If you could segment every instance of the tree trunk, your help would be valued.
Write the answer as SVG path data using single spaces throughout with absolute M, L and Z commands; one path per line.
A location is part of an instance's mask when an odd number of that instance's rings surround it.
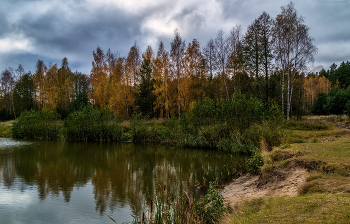
M 178 91 L 177 92 L 178 98 L 177 96 L 178 100 L 177 99 L 178 103 L 178 117 L 180 120 L 181 113 L 180 98 L 180 83 L 179 85 L 180 81 L 179 79 L 180 79 L 179 75 L 178 73 L 177 85 L 178 89 L 177 87 Z
M 290 110 L 290 71 L 288 71 L 287 84 L 287 106 L 286 110 L 287 108 L 286 116 L 287 120 L 289 120 Z
M 281 99 L 282 108 L 282 112 L 283 114 L 285 113 L 284 108 L 284 72 L 282 72 L 281 83 L 281 97 L 282 101 Z
M 223 75 L 222 73 L 224 81 L 224 82 L 226 93 L 226 98 L 228 99 L 229 98 L 227 85 L 225 72 L 223 70 Z
M 266 106 L 268 102 L 268 59 L 267 54 L 266 43 L 265 45 L 265 87 L 266 91 L 265 89 L 266 96 L 265 100 Z
M 291 88 L 289 98 L 290 96 L 289 100 L 290 104 L 290 114 L 289 112 L 291 118 L 292 110 L 292 103 L 291 103 L 293 91 L 294 83 L 291 83 Z

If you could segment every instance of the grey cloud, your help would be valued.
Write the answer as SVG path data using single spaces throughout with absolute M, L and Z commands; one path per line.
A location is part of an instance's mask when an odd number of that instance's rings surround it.
M 52 9 L 40 16 L 33 14 L 29 14 L 23 15 L 22 19 L 16 23 L 15 27 L 12 27 L 12 31 L 19 31 L 26 37 L 34 41 L 34 48 L 43 54 L 48 55 L 57 60 L 68 55 L 75 55 L 74 60 L 78 64 L 82 64 L 82 61 L 85 61 L 85 67 L 91 66 L 92 52 L 98 45 L 106 49 L 110 47 L 119 49 L 112 49 L 116 51 L 126 52 L 140 34 L 140 27 L 143 17 L 132 17 L 120 10 L 116 9 L 110 9 L 101 11 L 97 10 L 90 12 L 81 12 L 82 18 L 76 21 L 70 21 L 64 17 L 65 12 L 58 9 Z M 16 57 L 9 57 L 16 61 L 24 58 L 19 55 L 16 60 Z M 2 61 L 1 66 L 6 62 Z M 27 53 L 25 58 L 29 57 Z M 86 68 L 84 72 L 88 72 Z
M 197 30 L 202 27 L 205 23 L 206 17 L 205 19 L 204 15 L 200 15 L 196 10 L 196 7 L 192 6 L 193 7 L 187 7 L 183 9 L 180 13 L 178 13 L 174 16 L 174 20 L 180 21 L 183 25 L 187 25 L 194 28 Z
M 349 21 L 350 15 L 350 1 L 329 1 L 325 0 L 321 1 L 315 0 L 306 1 L 302 0 L 294 0 L 295 8 L 297 9 L 299 16 L 304 17 L 305 23 L 310 29 L 310 34 L 315 40 L 314 45 L 319 48 L 319 52 L 315 57 L 315 65 L 320 64 L 327 68 L 334 62 L 338 62 L 345 60 L 350 60 L 350 50 L 340 50 L 340 52 L 335 52 L 333 48 L 336 45 L 342 44 L 345 46 L 350 46 L 350 25 Z M 229 20 L 237 18 L 245 31 L 247 26 L 256 18 L 264 11 L 265 11 L 274 17 L 281 11 L 281 6 L 287 5 L 291 0 L 287 0 L 279 1 L 277 5 L 275 1 L 271 0 L 263 1 L 254 0 L 248 1 L 241 1 L 219 0 L 223 6 L 224 12 L 224 19 Z

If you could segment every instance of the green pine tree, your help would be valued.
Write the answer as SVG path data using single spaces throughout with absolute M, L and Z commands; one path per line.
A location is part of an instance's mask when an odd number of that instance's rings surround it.
M 155 115 L 153 108 L 154 103 L 156 98 L 155 97 L 153 93 L 154 89 L 154 80 L 152 76 L 152 72 L 153 66 L 150 60 L 148 59 L 144 59 L 141 66 L 140 73 L 140 82 L 138 86 L 138 91 L 135 95 L 137 110 L 140 113 L 144 116 L 154 117 Z

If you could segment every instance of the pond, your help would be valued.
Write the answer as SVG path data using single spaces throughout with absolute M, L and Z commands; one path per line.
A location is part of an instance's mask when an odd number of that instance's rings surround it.
M 209 181 L 217 180 L 221 184 L 233 178 L 240 169 L 242 158 L 235 156 L 206 150 L 173 148 L 165 145 L 124 143 L 114 143 L 59 141 L 20 140 L 0 138 L 0 211 L 1 223 L 113 223 L 107 215 L 115 219 L 117 223 L 132 222 L 133 218 L 131 215 L 140 215 L 143 208 L 161 192 L 165 189 L 167 195 L 177 195 L 184 191 L 194 195 L 203 194 Z

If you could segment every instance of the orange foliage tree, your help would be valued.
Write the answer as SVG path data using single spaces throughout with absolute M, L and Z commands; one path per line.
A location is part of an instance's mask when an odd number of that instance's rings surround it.
M 101 109 L 105 107 L 108 103 L 109 99 L 108 86 L 108 79 L 107 74 L 105 70 L 106 67 L 105 62 L 105 56 L 101 48 L 97 46 L 96 53 L 94 50 L 93 53 L 94 60 L 92 63 L 91 76 L 90 78 L 91 82 L 92 92 L 90 96 L 92 102 L 97 108 Z
M 316 74 L 317 75 L 310 76 L 305 78 L 304 81 L 303 85 L 304 91 L 304 102 L 306 111 L 310 111 L 320 92 L 321 93 L 327 93 L 329 92 L 331 88 L 331 84 L 329 80 L 323 76 L 322 77 Z
M 46 107 L 52 110 L 56 109 L 57 105 L 58 93 L 58 73 L 57 64 L 54 64 L 48 71 L 46 74 L 45 78 L 46 94 L 45 92 L 46 98 L 46 103 L 45 107 Z
M 184 74 L 181 81 L 182 85 L 180 87 L 181 101 L 181 105 L 184 111 L 188 110 L 192 104 L 193 100 L 198 100 L 197 98 L 200 93 L 198 88 L 194 88 L 199 82 L 200 68 L 200 64 L 202 60 L 202 57 L 199 42 L 195 39 L 190 43 L 189 43 L 185 53 L 184 68 Z
M 163 42 L 160 42 L 158 50 L 157 55 L 154 62 L 153 77 L 155 80 L 154 85 L 154 89 L 153 94 L 155 95 L 156 99 L 154 105 L 154 110 L 159 112 L 158 113 L 161 118 L 165 114 L 166 118 L 169 118 L 170 113 L 169 106 L 169 84 L 170 80 L 169 73 L 169 56 L 168 52 L 165 51 Z
M 40 110 L 45 108 L 46 100 L 45 80 L 45 76 L 47 69 L 47 68 L 43 61 L 39 60 L 38 61 L 36 67 L 36 71 L 33 77 L 35 87 L 37 92 L 35 96 L 35 97 L 37 104 L 39 110 L 40 108 Z

